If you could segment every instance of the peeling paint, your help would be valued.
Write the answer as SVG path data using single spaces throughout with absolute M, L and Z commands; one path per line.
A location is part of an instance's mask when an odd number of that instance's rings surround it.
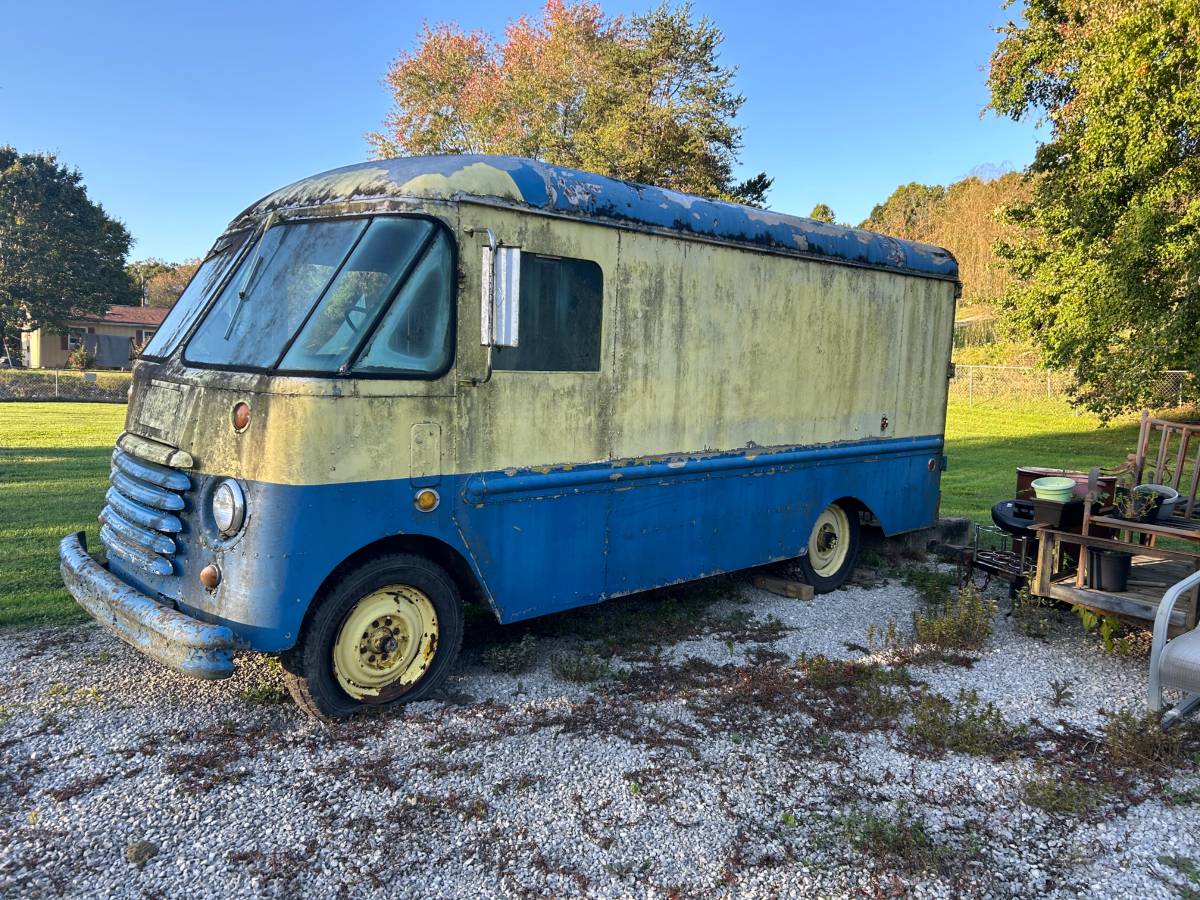
M 852 264 L 898 269 L 920 276 L 957 280 L 958 270 L 953 256 L 944 249 L 790 215 L 692 196 L 661 188 L 633 183 L 517 157 L 474 155 L 393 158 L 346 167 L 305 179 L 272 193 L 247 209 L 239 218 L 263 216 L 269 211 L 339 202 L 403 197 L 499 203 L 560 216 L 573 216 L 630 228 L 672 232 L 779 252 L 801 253 Z

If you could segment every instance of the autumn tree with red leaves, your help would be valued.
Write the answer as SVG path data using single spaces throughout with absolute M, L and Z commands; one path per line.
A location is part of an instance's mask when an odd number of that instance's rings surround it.
M 598 4 L 549 0 L 537 19 L 522 17 L 509 24 L 501 40 L 481 31 L 464 32 L 455 22 L 424 27 L 414 51 L 399 55 L 385 77 L 395 102 L 382 131 L 367 136 L 378 157 L 458 153 L 482 153 L 516 155 L 705 196 L 762 205 L 772 181 L 764 172 L 740 183 L 732 176 L 742 145 L 742 128 L 733 123 L 745 100 L 733 87 L 734 70 L 717 62 L 723 34 L 707 17 L 694 18 L 690 5 L 664 6 L 628 19 L 605 16 Z

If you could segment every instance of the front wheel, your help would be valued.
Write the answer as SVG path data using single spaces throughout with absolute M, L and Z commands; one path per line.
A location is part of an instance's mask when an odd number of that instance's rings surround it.
M 860 546 L 860 525 L 857 512 L 834 502 L 824 509 L 818 517 L 810 534 L 806 555 L 800 558 L 799 565 L 803 578 L 819 593 L 830 592 L 842 586 L 849 577 L 855 566 Z
M 288 654 L 285 664 L 287 685 L 298 706 L 318 718 L 345 718 L 369 708 L 380 709 L 427 698 L 444 682 L 461 647 L 463 624 L 461 601 L 453 580 L 441 567 L 421 557 L 405 554 L 379 556 L 337 579 L 317 600 L 317 607 L 298 645 Z

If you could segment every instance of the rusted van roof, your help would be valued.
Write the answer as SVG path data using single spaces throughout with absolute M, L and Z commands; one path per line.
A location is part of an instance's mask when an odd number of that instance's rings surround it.
M 244 211 L 236 221 L 278 210 L 350 201 L 407 197 L 500 205 L 635 229 L 655 231 L 855 265 L 899 270 L 917 275 L 957 280 L 958 266 L 951 252 L 939 247 L 741 205 L 707 199 L 517 157 L 478 155 L 445 155 L 371 161 L 345 167 L 303 179 L 270 194 Z

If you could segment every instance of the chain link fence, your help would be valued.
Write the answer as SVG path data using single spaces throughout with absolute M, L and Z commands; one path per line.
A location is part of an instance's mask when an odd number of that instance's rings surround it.
M 119 403 L 127 402 L 132 377 L 130 373 L 109 371 L 87 372 L 76 370 L 50 370 L 6 369 L 0 371 L 0 401 L 50 401 L 59 400 Z
M 999 403 L 1004 404 L 1037 401 L 1069 401 L 1070 378 L 1067 374 L 1028 367 L 979 365 L 956 365 L 956 376 L 950 382 L 949 399 L 975 404 Z M 129 372 L 84 372 L 76 370 L 41 370 L 13 369 L 0 371 L 0 401 L 33 401 L 64 400 L 125 403 L 132 378 Z M 1173 408 L 1182 406 L 1197 394 L 1192 377 L 1187 371 L 1164 371 L 1155 382 L 1152 407 Z
M 955 376 L 950 382 L 949 399 L 975 404 L 997 403 L 1004 404 L 1039 401 L 1069 401 L 1070 375 L 1029 367 L 982 365 L 955 365 Z M 1196 393 L 1191 373 L 1186 371 L 1170 370 L 1161 373 L 1154 381 L 1148 405 L 1154 408 L 1176 408 L 1185 405 Z

